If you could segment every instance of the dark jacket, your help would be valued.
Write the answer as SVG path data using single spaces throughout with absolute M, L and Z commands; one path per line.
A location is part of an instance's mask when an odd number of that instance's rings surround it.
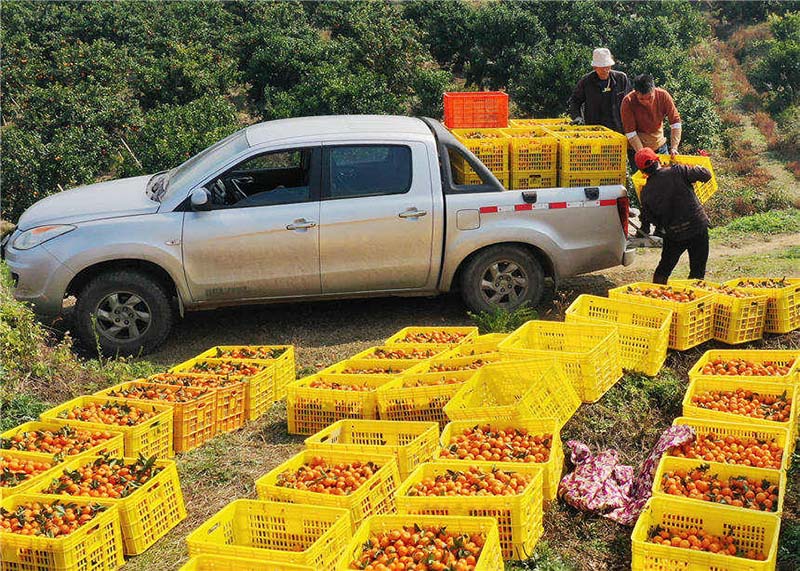
M 619 71 L 611 70 L 608 82 L 610 90 L 610 97 L 611 109 L 606 111 L 607 120 L 602 120 L 603 113 L 602 109 L 604 98 L 603 88 L 606 87 L 606 81 L 601 80 L 594 71 L 585 75 L 579 80 L 569 101 L 569 114 L 573 119 L 581 115 L 581 107 L 583 107 L 583 119 L 587 125 L 603 125 L 620 133 L 623 132 L 620 110 L 621 102 L 625 95 L 632 90 L 632 86 L 626 74 Z
M 702 167 L 692 167 L 680 164 L 660 168 L 646 179 L 647 181 L 641 192 L 641 218 L 643 231 L 648 232 L 651 223 L 664 230 L 664 238 L 673 241 L 688 241 L 708 227 L 708 218 L 694 191 L 692 184 L 699 181 L 706 182 L 711 179 L 710 171 Z

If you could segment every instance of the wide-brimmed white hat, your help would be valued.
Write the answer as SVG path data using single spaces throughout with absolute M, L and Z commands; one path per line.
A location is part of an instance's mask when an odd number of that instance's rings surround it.
M 593 50 L 592 67 L 606 67 L 613 66 L 615 63 L 614 59 L 613 59 L 609 49 L 605 48 L 597 48 Z

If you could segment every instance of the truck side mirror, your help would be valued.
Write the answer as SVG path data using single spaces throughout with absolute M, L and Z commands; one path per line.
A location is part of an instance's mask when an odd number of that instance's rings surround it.
M 193 211 L 211 211 L 211 198 L 209 192 L 204 188 L 198 188 L 193 191 L 190 196 L 190 204 Z

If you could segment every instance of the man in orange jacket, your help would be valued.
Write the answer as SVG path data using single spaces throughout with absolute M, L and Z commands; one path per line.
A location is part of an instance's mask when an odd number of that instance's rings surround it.
M 624 132 L 633 151 L 637 152 L 643 148 L 648 147 L 661 154 L 669 153 L 673 157 L 677 154 L 682 132 L 681 117 L 670 94 L 664 89 L 655 87 L 653 79 L 650 75 L 644 74 L 634 78 L 632 91 L 625 96 L 621 105 L 621 116 Z M 666 117 L 670 126 L 670 143 L 668 148 L 663 129 L 663 122 Z

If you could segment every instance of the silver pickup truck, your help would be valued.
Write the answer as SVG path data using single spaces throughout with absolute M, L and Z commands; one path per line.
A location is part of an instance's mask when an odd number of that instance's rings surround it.
M 459 290 L 467 306 L 476 311 L 540 303 L 545 277 L 555 279 L 633 262 L 633 250 L 626 250 L 628 200 L 624 186 L 506 191 L 490 171 L 437 121 L 429 119 L 394 116 L 330 116 L 279 120 L 254 125 L 235 133 L 169 171 L 71 189 L 40 200 L 22 215 L 14 232 L 3 240 L 2 250 L 15 282 L 15 297 L 31 302 L 40 315 L 58 314 L 66 297 L 75 296 L 76 333 L 91 348 L 96 336 L 103 351 L 126 354 L 151 351 L 166 339 L 174 322 L 184 311 L 254 303 L 393 295 L 412 296 Z M 455 184 L 450 159 L 460 154 L 484 182 L 478 185 Z

